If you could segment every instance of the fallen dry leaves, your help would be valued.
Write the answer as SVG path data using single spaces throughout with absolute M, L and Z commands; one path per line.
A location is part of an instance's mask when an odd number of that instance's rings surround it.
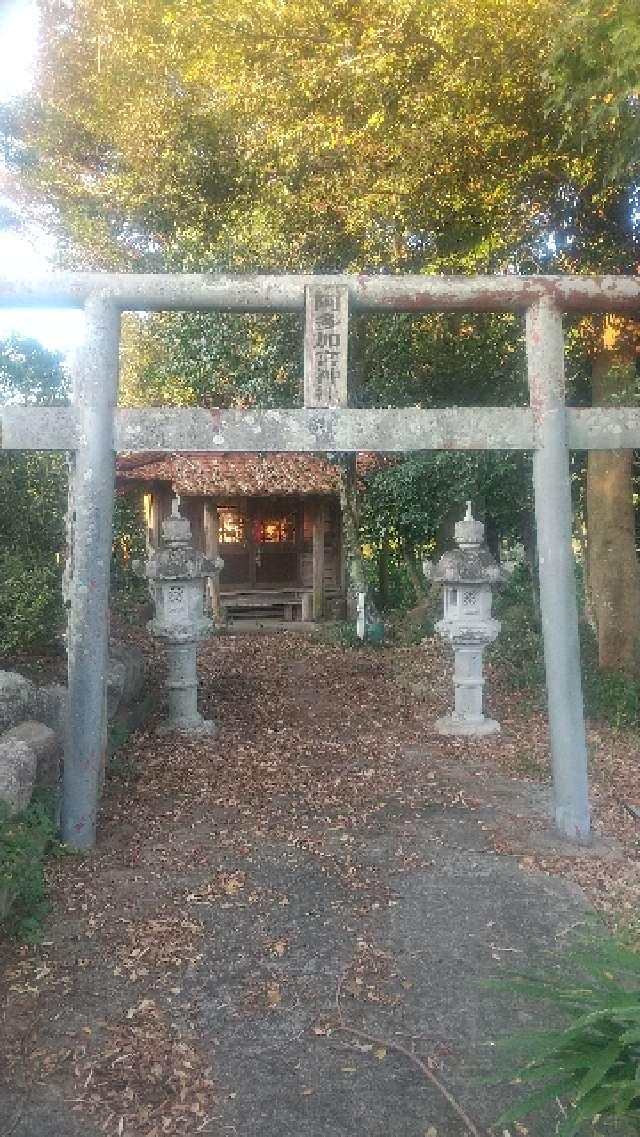
M 55 1082 L 109 1137 L 187 1137 L 215 1114 L 213 1074 L 190 1027 L 188 987 L 201 968 L 204 912 L 233 916 L 234 909 L 249 908 L 258 920 L 272 912 L 286 912 L 291 899 L 277 882 L 258 878 L 252 869 L 266 840 L 294 862 L 300 850 L 312 858 L 319 880 L 332 879 L 346 920 L 397 904 L 393 888 L 406 872 L 429 869 L 430 862 L 406 840 L 394 843 L 383 865 L 364 857 L 364 836 L 374 827 L 384 827 L 386 810 L 477 809 L 484 781 L 500 773 L 528 782 L 548 780 L 549 762 L 545 720 L 526 698 L 501 689 L 498 675 L 488 676 L 492 711 L 504 725 L 500 737 L 474 742 L 435 738 L 429 725 L 450 703 L 449 656 L 435 641 L 411 649 L 351 650 L 300 635 L 282 634 L 223 636 L 205 645 L 200 653 L 201 709 L 221 724 L 214 739 L 157 738 L 150 729 L 131 739 L 121 757 L 126 766 L 111 782 L 105 799 L 99 848 L 84 859 L 54 863 L 50 871 L 57 914 L 46 944 L 37 950 L 6 948 L 5 961 L 9 1014 L 3 1075 L 17 1085 L 27 1069 L 36 1069 L 40 1083 Z M 579 884 L 596 906 L 607 911 L 639 902 L 638 845 L 640 826 L 621 803 L 640 802 L 640 768 L 637 737 L 596 724 L 590 726 L 595 825 L 622 843 L 622 860 L 562 858 L 533 850 L 518 851 L 522 868 L 564 875 Z M 281 971 L 297 946 L 288 932 L 254 937 L 255 975 L 238 995 L 232 1013 L 278 1015 L 290 1001 L 305 997 Z M 411 987 L 395 960 L 372 940 L 361 936 L 341 980 L 343 993 L 362 1004 L 392 1008 L 411 996 Z M 463 792 L 440 775 L 453 759 L 478 775 L 478 793 Z M 489 836 L 496 851 L 512 851 L 498 821 Z M 95 1024 L 95 990 L 105 992 L 101 1025 Z M 136 631 L 137 642 L 151 653 L 155 674 L 159 652 Z M 330 1034 L 331 1024 L 320 1021 L 316 1032 Z M 46 1026 L 60 1017 L 58 1034 Z
M 127 1011 L 122 1021 L 109 1027 L 107 1041 L 101 1049 L 76 1058 L 72 1067 L 76 1083 L 85 1092 L 73 1106 L 75 1112 L 98 1112 L 101 1116 L 100 1129 L 107 1134 L 134 1134 L 138 1137 L 160 1137 L 164 1134 L 191 1136 L 197 1123 L 207 1116 L 213 1101 L 213 1084 L 210 1073 L 192 1045 L 176 1037 L 159 1008 L 152 1000 L 146 999 Z

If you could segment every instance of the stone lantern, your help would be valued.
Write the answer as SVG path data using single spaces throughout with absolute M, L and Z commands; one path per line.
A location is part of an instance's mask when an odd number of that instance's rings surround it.
M 497 638 L 501 624 L 492 617 L 492 587 L 503 579 L 502 571 L 484 543 L 484 525 L 472 517 L 470 501 L 465 518 L 455 526 L 455 537 L 458 548 L 444 554 L 431 572 L 431 580 L 444 583 L 444 616 L 436 625 L 437 632 L 452 643 L 454 650 L 454 675 L 455 705 L 452 713 L 438 720 L 435 725 L 438 733 L 448 735 L 482 736 L 497 733 L 500 729 L 499 723 L 483 715 L 483 656 L 486 646 Z
M 215 723 L 203 719 L 197 708 L 197 671 L 196 664 L 197 642 L 213 633 L 213 621 L 204 613 L 204 597 L 205 579 L 221 571 L 224 562 L 219 558 L 212 561 L 193 548 L 190 522 L 179 514 L 179 499 L 173 499 L 171 515 L 162 523 L 162 545 L 150 552 L 144 573 L 148 580 L 156 614 L 148 625 L 149 632 L 169 646 L 169 667 L 166 685 L 169 695 L 169 717 L 158 729 L 159 733 L 177 732 L 211 734 L 217 729 Z

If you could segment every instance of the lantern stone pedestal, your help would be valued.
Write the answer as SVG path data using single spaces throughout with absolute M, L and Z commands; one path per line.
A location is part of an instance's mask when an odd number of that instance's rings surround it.
M 168 676 L 166 682 L 169 704 L 169 718 L 156 729 L 159 734 L 178 732 L 192 734 L 213 734 L 217 729 L 216 723 L 204 719 L 197 709 L 197 642 L 213 633 L 214 623 L 204 612 L 204 591 L 206 579 L 219 573 L 224 564 L 219 557 L 214 562 L 193 548 L 190 523 L 178 514 L 179 501 L 174 499 L 171 516 L 162 523 L 162 545 L 150 553 L 145 570 L 155 607 L 155 617 L 147 624 L 151 634 L 167 644 L 169 660 Z
M 176 732 L 190 734 L 214 734 L 217 730 L 217 724 L 212 720 L 205 720 L 197 709 L 197 642 L 185 640 L 181 643 L 168 643 L 168 673 L 165 685 L 168 692 L 169 717 L 156 728 L 156 734 L 163 735 Z
M 431 578 L 444 584 L 444 616 L 436 625 L 436 630 L 453 645 L 454 653 L 454 711 L 436 721 L 435 728 L 439 734 L 482 737 L 500 732 L 500 723 L 483 715 L 483 658 L 485 647 L 497 637 L 501 624 L 491 616 L 492 586 L 504 579 L 500 567 L 484 544 L 484 526 L 473 518 L 469 501 L 465 519 L 454 527 L 458 549 L 445 553 L 433 570 Z

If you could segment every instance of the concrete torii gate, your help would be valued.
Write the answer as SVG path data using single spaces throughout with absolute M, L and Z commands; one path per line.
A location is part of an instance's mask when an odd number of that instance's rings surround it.
M 81 849 L 94 845 L 105 740 L 104 720 L 108 627 L 108 590 L 112 527 L 114 459 L 116 451 L 184 451 L 397 452 L 436 449 L 532 449 L 556 826 L 563 836 L 587 841 L 590 829 L 587 772 L 571 530 L 569 449 L 640 448 L 640 411 L 632 409 L 571 409 L 565 408 L 563 312 L 634 312 L 640 308 L 640 278 L 565 276 L 256 276 L 72 273 L 0 280 L 0 306 L 84 307 L 87 334 L 75 364 L 73 399 L 69 408 L 0 406 L 2 449 L 71 451 L 68 656 L 69 707 L 65 749 L 63 836 L 68 844 Z M 153 408 L 117 409 L 120 317 L 125 310 L 305 311 L 305 409 L 249 411 Z M 348 311 L 362 312 L 487 311 L 525 313 L 530 407 L 359 410 L 348 408 L 346 376 Z

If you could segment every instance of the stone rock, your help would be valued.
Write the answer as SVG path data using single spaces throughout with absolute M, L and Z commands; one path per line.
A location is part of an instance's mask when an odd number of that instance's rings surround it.
M 0 671 L 0 732 L 10 728 L 30 716 L 33 701 L 36 688 L 32 682 L 16 672 Z
M 61 741 L 64 735 L 67 698 L 67 688 L 62 684 L 50 684 L 35 689 L 32 713 L 31 717 L 51 728 L 56 734 Z
M 113 718 L 123 700 L 126 688 L 127 669 L 125 664 L 118 659 L 110 658 L 108 662 L 107 679 L 107 715 L 109 719 Z
M 62 745 L 55 732 L 49 727 L 39 722 L 27 720 L 14 727 L 2 736 L 0 743 L 15 742 L 24 742 L 35 753 L 36 761 L 35 787 L 49 791 L 55 795 L 59 794 L 62 757 Z
M 47 684 L 40 687 L 18 673 L 10 671 L 0 671 L 0 734 L 27 720 L 43 723 L 54 731 L 60 740 L 64 739 L 67 698 L 67 687 L 60 683 Z M 145 661 L 143 653 L 125 644 L 111 642 L 107 677 L 107 701 L 108 717 L 112 719 L 121 703 L 129 703 L 135 700 L 143 687 L 145 672 Z
M 4 809 L 10 818 L 15 816 L 27 808 L 30 802 L 36 778 L 37 762 L 36 752 L 26 742 L 15 739 L 6 740 L 6 736 L 0 740 L 0 803 L 4 804 Z
M 143 686 L 145 673 L 145 658 L 142 652 L 128 645 L 112 641 L 109 648 L 110 660 L 115 661 L 124 666 L 126 670 L 124 689 L 124 701 L 128 703 L 134 700 L 139 694 Z
M 141 652 L 128 645 L 117 642 L 111 642 L 109 648 L 109 658 L 107 680 L 107 710 L 108 718 L 112 719 L 116 713 L 121 703 L 128 704 L 135 700 L 142 688 L 144 682 L 145 668 L 145 659 Z

